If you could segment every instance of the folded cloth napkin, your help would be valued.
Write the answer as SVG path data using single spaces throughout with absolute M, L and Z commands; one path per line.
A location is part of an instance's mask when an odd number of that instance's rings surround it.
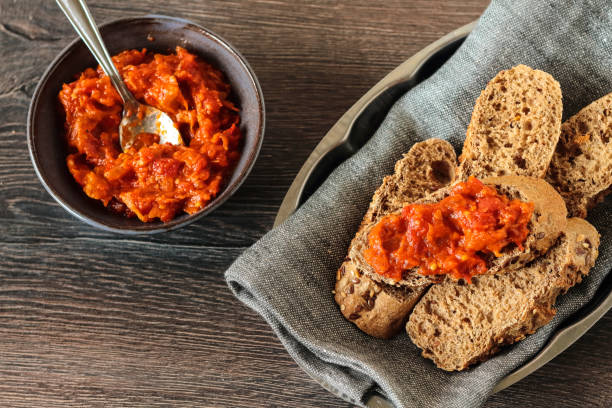
M 602 235 L 599 260 L 587 279 L 558 300 L 558 313 L 550 324 L 490 360 L 464 372 L 450 373 L 438 369 L 428 360 L 424 359 L 404 332 L 391 340 L 380 340 L 367 336 L 342 317 L 332 295 L 336 272 L 374 192 L 384 175 L 392 173 L 394 162 L 416 142 L 432 137 L 447 139 L 460 151 L 475 100 L 488 81 L 499 71 L 522 63 L 551 73 L 562 85 L 565 120 L 592 101 L 612 91 L 612 11 L 609 0 L 576 1 L 498 0 L 491 4 L 461 47 L 434 75 L 401 97 L 368 143 L 356 154 L 339 166 L 301 208 L 283 224 L 268 233 L 236 260 L 226 273 L 227 282 L 236 296 L 266 319 L 296 362 L 314 379 L 345 400 L 363 406 L 372 391 L 380 392 L 398 407 L 465 407 L 482 405 L 501 379 L 535 355 L 563 320 L 589 301 L 612 266 L 612 227 L 608 219 L 612 210 L 612 200 L 607 200 L 590 213 L 589 219 Z

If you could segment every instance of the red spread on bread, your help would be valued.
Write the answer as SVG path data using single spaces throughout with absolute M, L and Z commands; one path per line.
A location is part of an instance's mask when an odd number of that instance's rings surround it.
M 472 276 L 485 273 L 487 269 L 485 258 L 491 254 L 499 257 L 503 249 L 514 244 L 521 250 L 529 233 L 528 224 L 534 209 L 534 204 L 515 199 L 511 200 L 507 197 L 498 193 L 493 187 L 487 186 L 472 176 L 465 182 L 460 182 L 453 186 L 449 195 L 439 202 L 431 204 L 411 204 L 404 207 L 400 213 L 384 216 L 372 229 L 368 235 L 368 246 L 364 253 L 366 262 L 379 274 L 396 281 L 401 280 L 404 271 L 418 267 L 418 273 L 425 275 L 447 274 L 456 279 L 462 278 L 469 282 Z

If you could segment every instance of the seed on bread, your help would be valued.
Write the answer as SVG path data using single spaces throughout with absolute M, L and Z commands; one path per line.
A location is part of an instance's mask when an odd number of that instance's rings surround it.
M 565 200 L 570 215 L 584 218 L 589 210 L 612 191 L 612 92 L 592 103 L 564 122 L 561 128 L 561 135 L 546 176 L 547 180 L 558 190 Z
M 481 276 L 471 284 L 462 286 L 449 281 L 439 285 L 432 285 L 413 310 L 406 328 L 413 342 L 421 349 L 424 357 L 432 359 L 437 366 L 447 371 L 462 370 L 475 363 L 486 360 L 503 346 L 520 340 L 549 322 L 555 314 L 554 304 L 559 294 L 564 293 L 571 287 L 580 282 L 593 266 L 598 254 L 599 236 L 594 227 L 584 220 L 572 217 L 568 222 L 566 232 L 548 252 L 527 266 L 509 273 Z M 580 234 L 584 240 L 577 239 Z
M 511 69 L 501 71 L 490 81 L 477 99 L 466 135 L 463 151 L 459 158 L 459 164 L 457 179 L 464 180 L 471 176 L 482 178 L 491 176 L 518 175 L 537 177 L 544 177 L 559 138 L 562 112 L 562 97 L 559 83 L 549 74 L 523 65 L 519 65 Z

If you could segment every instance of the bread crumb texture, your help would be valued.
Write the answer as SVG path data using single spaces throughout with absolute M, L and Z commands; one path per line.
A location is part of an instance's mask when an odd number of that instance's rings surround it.
M 592 103 L 562 124 L 561 135 L 546 176 L 547 180 L 558 190 L 566 202 L 570 215 L 584 218 L 589 210 L 604 198 L 611 191 L 612 181 L 612 92 Z
M 544 177 L 559 138 L 562 112 L 562 97 L 560 85 L 550 74 L 521 64 L 511 69 L 499 72 L 488 84 L 477 99 L 466 135 L 463 151 L 459 159 L 458 179 L 465 179 L 471 175 L 479 178 L 491 176 L 514 175 L 523 175 L 537 177 Z
M 558 295 L 580 282 L 594 264 L 598 254 L 599 236 L 594 227 L 583 219 L 573 218 L 568 221 L 567 231 L 547 253 L 524 268 L 512 272 L 478 277 L 471 284 L 447 282 L 439 285 L 433 285 L 414 308 L 406 328 L 413 342 L 422 349 L 423 356 L 433 360 L 438 367 L 447 371 L 462 370 L 478 362 L 486 360 L 503 346 L 519 341 L 549 322 L 555 314 L 554 304 Z

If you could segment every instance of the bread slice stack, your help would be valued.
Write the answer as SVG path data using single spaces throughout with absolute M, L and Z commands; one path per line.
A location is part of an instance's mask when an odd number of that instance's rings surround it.
M 462 370 L 493 355 L 504 346 L 520 340 L 549 322 L 555 314 L 554 304 L 559 294 L 564 293 L 588 274 L 598 255 L 599 235 L 589 223 L 577 218 L 566 219 L 568 206 L 571 215 L 585 216 L 587 210 L 611 190 L 612 178 L 610 167 L 612 116 L 612 94 L 595 102 L 561 125 L 562 100 L 560 86 L 549 74 L 520 65 L 496 75 L 477 99 L 458 167 L 445 187 L 431 193 L 435 186 L 431 183 L 427 189 L 413 190 L 407 195 L 410 176 L 423 182 L 422 169 L 428 169 L 438 156 L 408 154 L 396 165 L 396 174 L 385 179 L 349 248 L 349 255 L 338 272 L 335 298 L 345 316 L 369 335 L 386 338 L 397 333 L 407 318 L 406 330 L 415 344 L 423 350 L 423 356 L 431 359 L 443 370 Z M 377 275 L 364 259 L 362 253 L 367 243 L 367 233 L 382 216 L 393 212 L 412 202 L 436 203 L 447 194 L 451 184 L 474 175 L 511 198 L 517 198 L 535 203 L 526 252 L 505 253 L 492 260 L 487 274 L 473 277 L 471 283 L 444 277 L 432 278 L 419 275 L 416 271 L 407 271 L 398 283 Z M 363 303 L 353 301 L 364 294 L 367 301 L 377 293 L 376 299 L 386 299 L 363 312 Z M 382 189 L 386 192 L 384 201 L 393 204 L 380 206 Z M 413 170 L 399 176 L 398 167 Z M 590 169 L 588 179 L 583 172 L 585 168 Z M 395 184 L 404 186 L 400 194 Z M 447 164 L 454 158 L 445 155 Z M 339 296 L 339 290 L 348 294 Z
M 398 287 L 375 281 L 364 273 L 363 264 L 347 256 L 337 272 L 334 296 L 344 317 L 356 324 L 361 330 L 375 337 L 388 338 L 396 334 L 404 327 L 409 313 L 428 286 Z M 415 201 L 449 184 L 454 178 L 454 173 L 457 162 L 454 150 L 448 142 L 437 139 L 430 139 L 423 142 L 417 143 L 396 163 L 394 174 L 384 178 L 382 185 L 375 192 L 369 208 L 364 217 L 357 236 L 368 226 L 372 225 L 386 215 L 399 209 L 404 205 Z M 355 238 L 350 246 L 349 253 L 356 242 Z
M 556 245 L 546 254 L 527 266 L 510 273 L 487 275 L 472 278 L 472 283 L 462 285 L 450 282 L 432 286 L 412 312 L 407 328 L 411 340 L 423 350 L 423 356 L 432 359 L 437 366 L 447 371 L 462 370 L 475 363 L 485 360 L 506 345 L 522 339 L 550 321 L 555 314 L 554 304 L 557 296 L 581 281 L 592 267 L 597 256 L 599 237 L 594 227 L 583 219 L 571 218 L 565 232 Z

